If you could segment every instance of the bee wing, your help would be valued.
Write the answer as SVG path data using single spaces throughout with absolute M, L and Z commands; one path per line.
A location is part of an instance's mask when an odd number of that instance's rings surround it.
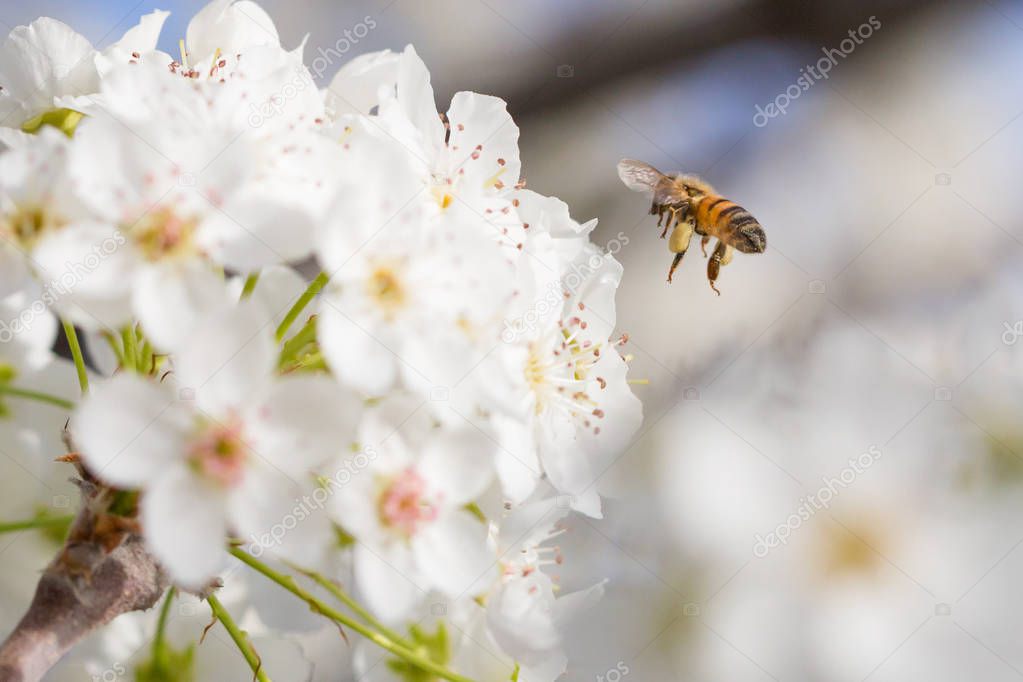
M 657 188 L 658 183 L 666 176 L 652 166 L 641 161 L 630 159 L 622 159 L 617 166 L 619 177 L 629 189 L 640 192 L 654 192 Z

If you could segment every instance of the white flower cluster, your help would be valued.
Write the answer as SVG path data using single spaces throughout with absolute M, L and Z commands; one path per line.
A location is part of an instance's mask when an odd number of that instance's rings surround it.
M 322 91 L 303 62 L 303 49 L 282 49 L 273 21 L 253 1 L 214 0 L 194 17 L 175 57 L 155 49 L 166 13 L 152 12 L 113 46 L 99 52 L 70 28 L 46 17 L 14 30 L 0 49 L 0 101 L 6 150 L 0 157 L 0 297 L 26 301 L 55 281 L 63 284 L 44 300 L 55 315 L 85 332 L 98 373 L 71 418 L 70 433 L 88 471 L 113 490 L 135 494 L 147 545 L 180 587 L 199 591 L 225 570 L 229 544 L 315 569 L 336 565 L 337 553 L 350 557 L 357 593 L 381 623 L 403 625 L 434 594 L 452 604 L 467 641 L 491 641 L 485 660 L 449 650 L 446 660 L 480 679 L 555 680 L 566 668 L 559 635 L 568 616 L 600 592 L 600 586 L 560 597 L 542 566 L 562 559 L 548 542 L 569 510 L 600 517 L 599 476 L 636 432 L 642 417 L 613 330 L 621 266 L 588 240 L 594 223 L 578 224 L 561 201 L 523 189 L 516 127 L 500 98 L 457 92 L 444 114 L 438 112 L 427 68 L 412 47 L 354 57 Z M 312 259 L 323 271 L 309 289 L 287 265 Z M 0 345 L 0 368 L 20 361 L 24 338 Z M 0 374 L 0 388 L 22 388 L 12 374 Z M 509 337 L 509 319 L 531 321 Z

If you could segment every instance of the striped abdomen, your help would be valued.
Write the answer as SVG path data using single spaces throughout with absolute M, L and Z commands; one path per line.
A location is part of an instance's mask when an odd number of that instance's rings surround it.
M 763 229 L 755 218 L 746 210 L 733 202 L 718 196 L 705 196 L 700 200 L 695 212 L 696 229 L 714 237 L 744 253 L 762 253 L 766 247 L 766 236 Z

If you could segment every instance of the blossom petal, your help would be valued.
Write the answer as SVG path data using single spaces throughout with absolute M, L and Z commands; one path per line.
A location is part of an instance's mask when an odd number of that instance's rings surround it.
M 488 600 L 487 617 L 489 629 L 502 650 L 524 665 L 542 665 L 546 660 L 559 655 L 562 638 L 555 624 L 555 600 L 551 578 L 540 571 L 535 571 L 526 576 L 515 577 L 506 583 Z
M 371 549 L 363 544 L 358 544 L 354 551 L 354 571 L 355 579 L 361 593 L 370 609 L 384 622 L 392 623 L 401 622 L 427 593 L 417 584 L 419 580 L 409 548 L 396 544 L 388 547 Z
M 95 57 L 97 68 L 101 76 L 120 64 L 127 64 L 141 56 L 153 52 L 156 47 L 165 22 L 170 12 L 159 10 L 155 10 L 150 13 L 142 16 L 137 24 L 126 31 L 119 41 L 104 50 Z
M 20 105 L 20 120 L 8 121 L 16 126 L 54 107 L 54 98 L 63 95 L 88 94 L 98 89 L 98 78 L 91 57 L 96 53 L 91 43 L 64 23 L 48 17 L 42 17 L 28 25 L 15 28 L 0 47 L 0 81 L 5 89 Z
M 355 428 L 362 411 L 362 402 L 328 377 L 292 375 L 275 381 L 262 400 L 250 410 L 250 416 L 246 420 L 247 433 L 260 453 L 277 467 L 295 477 L 305 475 L 331 457 L 347 449 L 355 439 Z
M 325 93 L 326 106 L 335 117 L 353 114 L 369 115 L 371 109 L 379 104 L 380 87 L 395 87 L 400 56 L 389 49 L 357 56 L 345 63 L 332 79 Z
M 141 515 L 146 541 L 151 551 L 177 584 L 187 589 L 196 590 L 204 588 L 222 566 L 225 559 L 226 525 L 223 495 L 216 488 L 190 473 L 183 465 L 168 470 L 148 489 L 141 502 Z
M 322 506 L 311 497 L 312 485 L 304 486 L 264 461 L 250 462 L 240 487 L 230 491 L 227 498 L 227 512 L 234 532 L 272 554 L 290 559 L 302 565 L 315 567 L 321 564 L 334 536 L 327 515 Z
M 27 366 L 37 368 L 50 363 L 54 356 L 51 351 L 57 334 L 57 320 L 46 308 L 41 296 L 30 290 L 0 299 L 0 353 L 6 362 L 13 363 L 15 367 Z
M 420 531 L 413 541 L 413 550 L 418 568 L 431 585 L 452 598 L 460 597 L 476 585 L 492 583 L 497 577 L 497 558 L 487 545 L 487 527 L 467 513 L 461 511 L 446 516 Z
M 31 275 L 26 256 L 13 244 L 6 241 L 0 241 L 0 299 L 23 290 L 30 281 Z
M 203 318 L 177 355 L 177 372 L 181 386 L 193 390 L 199 407 L 217 417 L 238 409 L 260 394 L 267 386 L 276 363 L 276 351 L 270 326 L 256 303 L 247 301 L 237 305 L 215 310 Z
M 301 204 L 283 201 L 281 197 L 268 194 L 265 188 L 254 186 L 233 196 L 223 210 L 212 212 L 204 222 L 200 234 L 200 243 L 214 261 L 236 270 L 246 272 L 266 266 L 302 260 L 313 252 L 313 218 Z
M 475 193 L 493 190 L 497 181 L 510 190 L 518 183 L 521 170 L 518 146 L 519 129 L 507 111 L 507 104 L 501 98 L 469 92 L 457 92 L 453 98 L 447 114 L 451 130 L 449 146 L 460 151 L 454 156 L 458 163 L 458 169 L 464 170 L 461 181 Z M 460 170 L 448 169 L 452 176 Z
M 445 137 L 445 128 L 439 117 L 429 71 L 413 46 L 408 44 L 403 53 L 399 64 L 397 86 L 399 103 L 402 111 L 420 135 L 422 143 L 427 149 L 439 149 L 443 144 Z
M 117 329 L 128 323 L 131 317 L 131 285 L 136 255 L 121 232 L 102 222 L 84 222 L 71 225 L 43 237 L 34 251 L 33 258 L 48 283 L 48 293 L 53 299 L 52 306 L 63 316 L 88 329 L 110 328 Z
M 147 337 L 160 349 L 172 351 L 182 347 L 192 336 L 200 322 L 210 312 L 226 302 L 226 289 L 224 283 L 206 264 L 195 261 L 179 263 L 160 263 L 140 268 L 134 281 L 133 309 Z
M 394 385 L 397 375 L 397 360 L 391 351 L 329 302 L 325 303 L 318 318 L 318 336 L 324 356 L 331 368 L 342 382 L 370 396 L 381 396 Z
M 457 431 L 439 434 L 425 444 L 418 469 L 430 488 L 443 494 L 444 503 L 453 507 L 461 506 L 475 499 L 486 490 L 494 476 L 493 456 L 496 448 L 495 443 L 481 432 L 473 428 L 465 428 Z
M 232 55 L 243 52 L 247 48 L 263 45 L 280 46 L 279 38 L 275 25 L 267 13 L 257 4 L 248 0 L 213 0 L 195 15 L 189 23 L 186 34 L 186 43 L 188 51 L 197 60 L 212 55 L 219 49 L 222 53 Z
M 140 487 L 160 480 L 166 470 L 184 456 L 186 435 L 191 425 L 189 413 L 166 388 L 132 374 L 119 374 L 107 382 L 95 385 L 72 416 L 71 431 L 89 471 L 101 479 L 115 485 L 129 488 Z
M 538 481 L 542 474 L 534 435 L 528 423 L 496 413 L 492 418 L 492 424 L 501 445 L 495 456 L 495 466 L 505 497 L 514 504 L 519 504 L 529 497 L 535 489 Z

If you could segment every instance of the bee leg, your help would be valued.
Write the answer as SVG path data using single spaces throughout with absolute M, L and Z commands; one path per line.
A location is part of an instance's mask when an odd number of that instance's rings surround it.
M 667 282 L 671 283 L 674 271 L 678 266 L 689 247 L 693 232 L 693 225 L 691 220 L 687 220 L 676 224 L 675 228 L 669 240 L 668 246 L 670 251 L 676 254 L 669 270 Z
M 719 274 L 722 261 L 726 255 L 726 245 L 719 241 L 716 246 L 712 254 L 708 263 L 707 274 L 710 286 L 719 297 L 721 293 L 714 284 Z
M 710 242 L 710 235 L 703 235 L 701 239 L 701 244 L 700 244 L 703 255 L 707 257 L 706 245 Z
M 682 260 L 686 252 L 682 252 L 676 254 L 670 267 L 667 279 L 668 284 L 672 283 L 673 274 L 676 269 Z
M 661 233 L 660 238 L 664 239 L 674 220 L 677 222 L 677 215 L 675 209 L 667 207 L 662 207 L 662 213 L 666 211 L 668 216 Z

